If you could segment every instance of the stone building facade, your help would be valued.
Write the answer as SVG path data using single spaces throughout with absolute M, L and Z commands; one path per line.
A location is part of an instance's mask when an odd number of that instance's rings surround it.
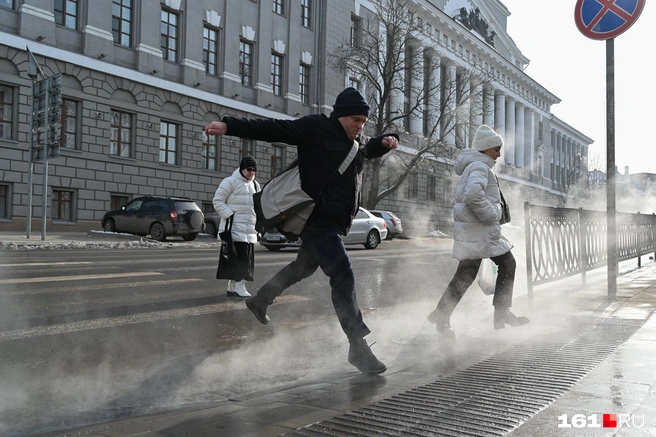
M 357 75 L 346 75 L 329 68 L 325 54 L 337 51 L 346 34 L 357 37 L 357 21 L 375 13 L 375 5 L 365 0 L 109 0 L 105 1 L 69 0 L 61 3 L 39 0 L 0 0 L 0 230 L 24 230 L 27 214 L 32 82 L 27 73 L 30 62 L 26 47 L 31 50 L 46 76 L 62 74 L 62 131 L 59 157 L 48 160 L 48 230 L 99 229 L 101 215 L 137 196 L 149 194 L 191 197 L 208 212 L 216 186 L 236 168 L 242 155 L 251 154 L 258 158 L 258 180 L 263 183 L 295 158 L 295 146 L 251 141 L 231 137 L 205 138 L 202 127 L 224 115 L 289 119 L 317 112 L 330 113 L 335 96 L 347 85 L 357 85 Z M 415 0 L 426 27 L 421 49 L 441 59 L 440 75 L 455 78 L 474 67 L 488 72 L 493 79 L 472 93 L 487 110 L 469 121 L 493 125 L 507 139 L 500 175 L 504 189 L 529 192 L 530 198 L 558 204 L 578 156 L 585 157 L 591 140 L 551 114 L 550 107 L 560 100 L 522 71 L 527 61 L 505 32 L 509 12 L 500 1 Z M 452 197 L 456 179 L 448 159 L 427 157 L 396 194 L 383 199 L 378 208 L 396 211 L 410 228 L 450 230 Z M 403 153 L 411 155 L 424 139 L 422 114 L 411 114 L 401 128 Z M 43 164 L 34 163 L 33 228 L 40 226 Z M 480 13 L 488 27 L 471 29 L 454 18 L 463 7 Z M 471 138 L 471 131 L 450 139 L 455 147 L 466 147 Z

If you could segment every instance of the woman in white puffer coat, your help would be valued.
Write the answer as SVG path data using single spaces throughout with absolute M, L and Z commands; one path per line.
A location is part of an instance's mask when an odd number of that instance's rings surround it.
M 528 318 L 515 316 L 510 310 L 512 299 L 516 263 L 511 251 L 513 244 L 502 235 L 500 222 L 502 214 L 500 190 L 498 180 L 492 169 L 503 145 L 503 138 L 487 125 L 482 125 L 477 131 L 471 149 L 464 149 L 455 161 L 454 170 L 461 178 L 456 191 L 454 209 L 454 240 L 453 257 L 460 261 L 453 278 L 441 298 L 436 308 L 428 317 L 429 321 L 436 324 L 437 330 L 445 339 L 451 341 L 455 340 L 455 334 L 450 325 L 450 317 L 458 303 L 476 278 L 482 259 L 489 258 L 498 266 L 498 273 L 493 301 L 494 309 L 494 329 L 503 329 L 504 325 L 519 326 L 529 322 Z
M 219 229 L 219 234 L 225 230 L 227 219 L 233 216 L 232 237 L 237 255 L 237 263 L 234 276 L 228 283 L 227 296 L 247 298 L 251 296 L 246 289 L 246 281 L 252 281 L 254 268 L 254 245 L 257 241 L 257 234 L 255 230 L 256 217 L 253 201 L 253 194 L 260 189 L 259 185 L 255 180 L 255 175 L 257 168 L 256 160 L 251 156 L 246 156 L 241 160 L 240 167 L 234 171 L 232 175 L 221 182 L 213 198 L 214 209 L 218 212 L 221 218 L 221 223 Z

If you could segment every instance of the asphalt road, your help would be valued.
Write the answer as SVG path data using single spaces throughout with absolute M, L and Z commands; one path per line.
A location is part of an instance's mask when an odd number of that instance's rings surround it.
M 345 340 L 331 306 L 328 279 L 320 272 L 287 290 L 268 311 L 273 322 L 265 326 L 258 323 L 241 300 L 225 296 L 225 282 L 214 279 L 217 257 L 216 248 L 174 248 L 44 251 L 0 251 L 0 435 L 8 436 L 33 434 L 237 396 L 257 388 L 293 381 L 320 367 L 344 363 Z M 366 321 L 378 311 L 417 301 L 421 307 L 419 312 L 423 318 L 440 296 L 456 265 L 450 255 L 452 240 L 393 240 L 369 251 L 357 245 L 348 249 L 356 275 L 358 299 Z M 296 255 L 295 248 L 274 253 L 256 248 L 256 280 L 247 286 L 253 292 Z

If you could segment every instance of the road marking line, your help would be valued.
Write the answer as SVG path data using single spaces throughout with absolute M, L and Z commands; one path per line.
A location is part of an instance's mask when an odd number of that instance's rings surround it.
M 31 278 L 22 278 L 6 279 L 0 280 L 0 285 L 12 284 L 33 283 L 53 282 L 72 281 L 95 279 L 111 279 L 123 277 L 138 276 L 147 276 L 164 275 L 164 273 L 156 272 L 132 272 L 130 273 L 116 273 L 106 274 L 90 275 L 68 276 L 55 276 Z
M 81 291 L 83 292 L 88 291 L 113 289 L 122 288 L 129 288 L 153 286 L 197 282 L 204 282 L 206 279 L 198 278 L 190 278 L 188 279 L 182 279 L 160 280 L 133 282 L 106 284 L 102 284 L 75 286 L 69 286 L 64 289 L 60 288 L 38 289 L 15 291 L 0 291 L 0 296 L 36 295 L 40 294 L 59 293 L 67 293 Z
M 190 308 L 161 311 L 101 319 L 97 319 L 15 330 L 0 332 L 0 342 L 16 340 L 51 335 L 55 335 L 85 331 L 97 329 L 110 328 L 189 317 L 247 309 L 243 300 L 239 300 Z M 294 295 L 276 297 L 276 303 L 289 303 L 310 300 L 309 297 Z
M 27 263 L 5 264 L 0 264 L 0 268 L 7 267 L 17 267 L 38 266 L 54 266 L 63 265 L 68 266 L 77 265 L 81 265 L 98 264 L 94 262 L 44 262 L 42 263 Z

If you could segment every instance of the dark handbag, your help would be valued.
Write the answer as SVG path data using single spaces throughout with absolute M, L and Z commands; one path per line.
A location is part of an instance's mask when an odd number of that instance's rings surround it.
M 501 206 L 502 210 L 502 213 L 500 223 L 502 225 L 508 223 L 511 221 L 511 217 L 508 205 L 500 189 Z
M 232 227 L 234 214 L 227 219 L 225 230 L 219 234 L 221 241 L 221 245 L 218 266 L 216 275 L 216 279 L 234 279 L 235 270 L 237 263 L 237 255 L 234 243 L 232 237 Z

